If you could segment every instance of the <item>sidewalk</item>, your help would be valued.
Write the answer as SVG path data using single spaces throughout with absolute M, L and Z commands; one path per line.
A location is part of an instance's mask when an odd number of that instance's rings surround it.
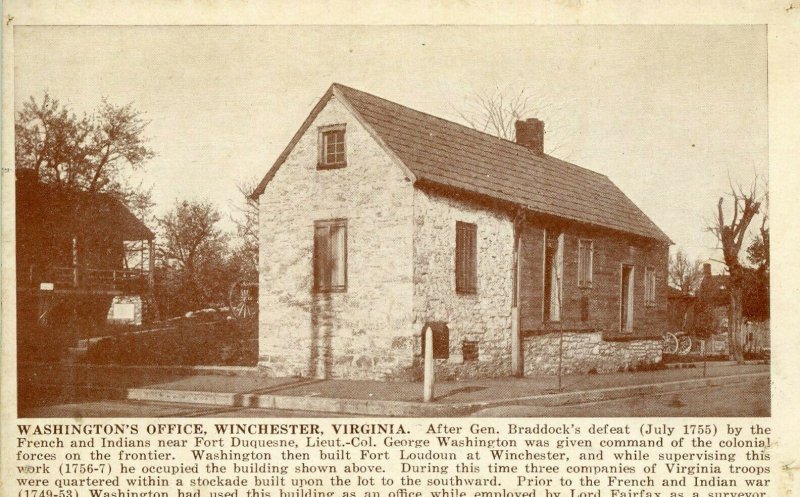
M 704 378 L 702 365 L 698 368 L 590 375 L 565 375 L 559 392 L 557 377 L 509 378 L 454 381 L 435 384 L 435 401 L 430 403 L 422 403 L 422 382 L 395 382 L 266 378 L 251 375 L 239 376 L 199 375 L 128 390 L 127 398 L 133 400 L 230 406 L 387 416 L 459 416 L 490 407 L 509 405 L 556 406 L 723 385 L 768 377 L 770 365 L 709 365 Z
M 557 377 L 502 378 L 440 382 L 435 384 L 433 403 L 422 403 L 422 382 L 392 382 L 345 380 L 321 380 L 298 378 L 271 378 L 254 368 L 187 368 L 68 365 L 20 365 L 20 395 L 31 398 L 30 405 L 54 404 L 40 397 L 50 396 L 59 403 L 85 402 L 104 398 L 191 405 L 307 411 L 311 412 L 384 416 L 460 416 L 491 407 L 515 405 L 542 406 L 559 406 L 669 392 L 677 392 L 706 387 L 753 381 L 769 377 L 770 366 L 762 364 L 709 363 L 704 378 L 702 364 L 692 368 L 593 375 L 564 375 L 560 392 Z

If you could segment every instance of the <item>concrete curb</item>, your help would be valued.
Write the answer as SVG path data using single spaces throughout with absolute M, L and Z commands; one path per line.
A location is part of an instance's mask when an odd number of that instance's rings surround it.
M 665 363 L 664 365 L 666 369 L 682 369 L 686 368 L 695 369 L 703 369 L 703 361 L 695 361 L 693 362 L 687 362 Z M 735 361 L 726 360 L 724 361 L 708 361 L 706 363 L 709 367 L 730 366 L 735 366 L 740 364 Z M 753 360 L 747 360 L 742 363 L 744 365 L 766 365 L 770 363 L 770 361 L 766 359 L 757 359 Z
M 99 364 L 81 363 L 67 363 L 66 366 L 72 368 L 79 368 L 87 370 L 125 370 L 151 372 L 162 372 L 166 374 L 186 375 L 197 374 L 205 374 L 223 376 L 266 377 L 270 377 L 271 373 L 266 369 L 255 366 L 224 366 L 202 365 L 185 366 L 175 365 L 131 365 Z M 34 362 L 23 362 L 18 365 L 25 367 L 36 367 L 49 368 L 54 366 L 54 363 Z
M 464 416 L 485 408 L 513 405 L 525 405 L 550 407 L 618 399 L 662 393 L 677 392 L 682 390 L 750 381 L 769 377 L 769 372 L 722 376 L 583 391 L 568 392 L 475 402 L 453 403 L 430 403 L 365 399 L 346 399 L 321 397 L 199 391 L 190 391 L 144 388 L 129 389 L 127 398 L 131 400 L 212 405 L 246 408 L 256 408 L 309 411 L 313 412 L 379 416 L 416 417 Z

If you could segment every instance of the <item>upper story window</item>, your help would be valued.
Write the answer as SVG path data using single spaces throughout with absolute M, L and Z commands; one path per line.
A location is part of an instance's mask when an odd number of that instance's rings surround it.
M 652 306 L 656 305 L 656 276 L 655 269 L 651 267 L 647 267 L 645 270 L 645 305 Z
M 592 287 L 593 271 L 593 241 L 581 239 L 578 245 L 578 285 L 581 287 Z
M 313 254 L 314 292 L 345 292 L 347 287 L 347 221 L 342 219 L 335 220 L 316 221 L 314 228 L 314 250 Z
M 341 168 L 346 166 L 345 125 L 339 125 L 327 126 L 319 128 L 319 148 L 318 169 L 322 169 Z
M 455 260 L 456 292 L 464 294 L 473 294 L 477 293 L 477 225 L 458 221 L 456 224 L 456 249 Z

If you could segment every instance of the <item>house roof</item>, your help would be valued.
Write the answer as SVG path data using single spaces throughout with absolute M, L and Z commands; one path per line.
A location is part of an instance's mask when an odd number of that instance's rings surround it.
M 705 275 L 701 283 L 698 293 L 701 298 L 715 306 L 725 306 L 729 304 L 730 286 L 730 275 Z
M 154 238 L 154 233 L 121 202 L 112 196 L 104 193 L 93 193 L 39 182 L 33 179 L 18 176 L 16 192 L 17 225 L 37 226 L 44 229 L 103 237 L 111 237 L 128 241 L 149 240 Z
M 525 146 L 442 119 L 349 87 L 334 83 L 313 110 L 298 132 L 253 193 L 253 197 L 259 196 L 316 115 L 334 94 L 348 105 L 377 140 L 406 168 L 411 181 L 444 186 L 515 204 L 530 211 L 671 243 L 670 239 L 615 185 L 606 176 L 545 154 L 538 154 Z

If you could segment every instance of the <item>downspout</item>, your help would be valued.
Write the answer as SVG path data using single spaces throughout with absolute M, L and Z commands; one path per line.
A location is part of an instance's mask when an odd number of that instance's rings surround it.
M 518 210 L 513 221 L 514 241 L 513 249 L 512 292 L 511 325 L 511 368 L 513 376 L 523 376 L 523 361 L 522 350 L 520 305 L 521 265 L 521 224 L 525 214 L 522 210 Z

